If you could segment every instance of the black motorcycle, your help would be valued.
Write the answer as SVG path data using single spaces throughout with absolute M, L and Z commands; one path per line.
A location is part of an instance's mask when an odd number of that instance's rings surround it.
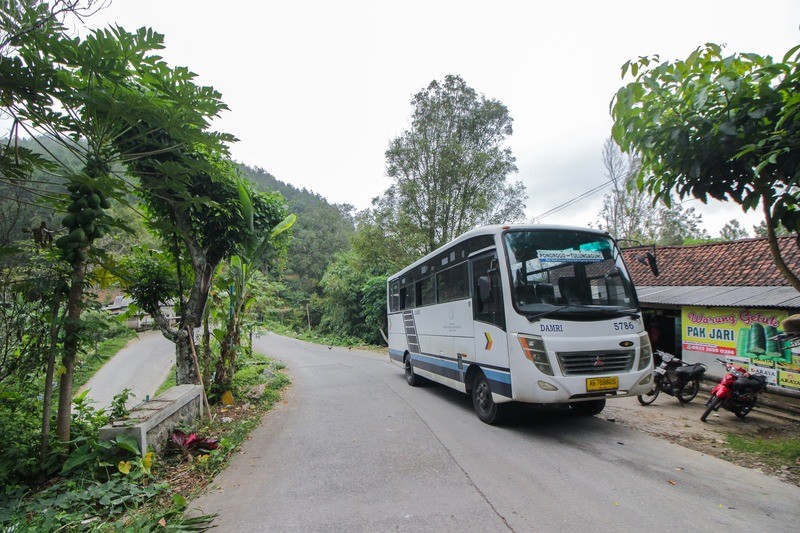
M 652 389 L 646 394 L 638 396 L 638 401 L 643 405 L 651 405 L 662 391 L 677 398 L 681 404 L 687 403 L 693 400 L 699 392 L 701 380 L 708 367 L 701 363 L 689 364 L 684 362 L 679 358 L 669 353 L 656 350 L 654 355 L 657 365 L 654 369 L 654 381 Z

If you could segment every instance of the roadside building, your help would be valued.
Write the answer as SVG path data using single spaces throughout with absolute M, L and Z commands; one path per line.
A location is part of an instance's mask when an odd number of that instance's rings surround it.
M 800 295 L 781 275 L 774 264 L 766 237 L 709 244 L 659 247 L 655 250 L 659 273 L 657 278 L 647 265 L 645 254 L 653 248 L 630 248 L 622 251 L 636 286 L 647 330 L 654 348 L 680 355 L 687 363 L 702 362 L 709 366 L 709 376 L 722 376 L 722 366 L 713 362 L 717 357 L 736 360 L 753 372 L 765 375 L 772 391 L 800 395 L 800 348 L 791 348 L 790 343 L 781 339 L 781 321 L 790 315 L 800 313 Z M 800 247 L 794 237 L 781 237 L 779 243 L 783 256 L 792 272 L 800 273 Z
M 126 325 L 131 329 L 142 331 L 152 329 L 154 325 L 154 321 L 151 315 L 142 312 L 134 314 L 128 312 L 133 302 L 132 298 L 125 295 L 116 295 L 112 303 L 101 308 L 115 316 L 126 315 Z M 162 314 L 166 317 L 171 326 L 175 326 L 178 322 L 179 318 L 174 311 L 174 307 L 170 304 L 163 304 L 161 307 Z

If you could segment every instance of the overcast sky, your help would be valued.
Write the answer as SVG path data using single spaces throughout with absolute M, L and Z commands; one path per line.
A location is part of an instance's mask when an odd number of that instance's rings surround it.
M 729 52 L 752 52 L 780 57 L 800 40 L 800 0 L 677 0 L 663 1 L 583 0 L 539 1 L 410 0 L 389 2 L 374 0 L 207 1 L 203 0 L 113 0 L 111 6 L 86 21 L 92 28 L 115 23 L 129 30 L 148 25 L 166 37 L 164 56 L 171 64 L 186 66 L 199 75 L 199 83 L 215 86 L 231 109 L 214 126 L 241 139 L 231 149 L 236 161 L 263 168 L 280 180 L 318 193 L 334 203 L 349 203 L 363 210 L 391 184 L 385 172 L 384 153 L 390 141 L 410 126 L 412 96 L 434 80 L 456 73 L 478 92 L 506 104 L 514 121 L 514 132 L 509 141 L 520 171 L 511 178 L 521 180 L 528 190 L 527 216 L 535 217 L 607 181 L 600 153 L 610 131 L 609 101 L 621 84 L 620 69 L 625 60 L 658 53 L 662 59 L 682 59 L 705 42 L 725 43 Z M 542 223 L 585 225 L 596 221 L 605 190 L 543 219 Z M 737 216 L 749 231 L 759 216 L 746 217 L 736 205 L 707 206 L 695 201 L 687 203 L 704 213 L 704 226 L 715 237 L 725 221 Z

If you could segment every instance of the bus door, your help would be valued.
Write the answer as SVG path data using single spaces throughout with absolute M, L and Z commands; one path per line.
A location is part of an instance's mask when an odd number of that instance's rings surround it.
M 473 291 L 472 302 L 473 307 L 475 352 L 476 358 L 490 382 L 507 383 L 510 393 L 509 364 L 508 351 L 502 287 L 498 260 L 495 250 L 487 253 L 471 258 L 471 282 Z M 493 392 L 504 393 L 492 384 Z

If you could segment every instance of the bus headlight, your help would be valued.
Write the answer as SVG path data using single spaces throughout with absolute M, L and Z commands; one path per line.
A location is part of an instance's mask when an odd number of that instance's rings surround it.
M 651 362 L 652 358 L 652 348 L 647 333 L 645 333 L 640 336 L 640 357 L 639 361 L 638 370 L 642 370 L 646 368 Z
M 544 342 L 542 338 L 538 337 L 519 335 L 518 339 L 521 345 L 526 358 L 533 362 L 538 370 L 547 375 L 552 376 L 554 375 L 546 350 Z

